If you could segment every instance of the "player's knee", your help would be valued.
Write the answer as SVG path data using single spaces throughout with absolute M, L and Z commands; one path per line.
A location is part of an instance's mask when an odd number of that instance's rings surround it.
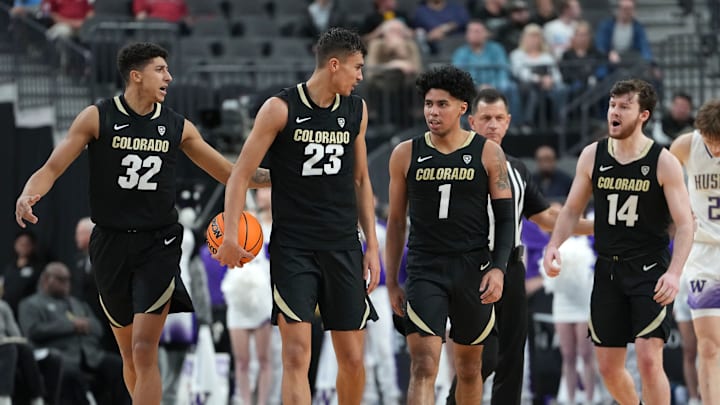
M 457 361 L 455 365 L 457 377 L 460 381 L 464 382 L 471 383 L 478 381 L 481 377 L 482 366 L 479 362 L 463 361 Z
M 717 342 L 710 339 L 698 339 L 697 349 L 699 357 L 706 358 L 717 358 L 720 354 L 720 346 Z
M 434 379 L 438 372 L 438 360 L 434 357 L 430 355 L 414 355 L 411 361 L 411 371 L 414 376 L 424 378 L 432 378 Z
M 618 363 L 607 361 L 608 360 L 599 359 L 598 364 L 598 370 L 601 376 L 606 380 L 610 379 L 611 380 L 620 375 L 624 365 L 621 365 Z
M 304 370 L 309 368 L 310 360 L 310 347 L 301 343 L 288 341 L 283 343 L 283 349 L 282 353 L 283 359 L 283 365 L 286 370 Z
M 157 345 L 143 339 L 140 339 L 133 342 L 132 347 L 132 352 L 133 364 L 136 369 L 157 366 Z
M 663 370 L 662 357 L 655 356 L 650 354 L 644 354 L 638 353 L 637 360 L 637 364 L 638 370 L 641 376 L 646 375 L 651 375 L 659 371 L 664 372 Z
M 364 355 L 362 351 L 359 350 L 357 351 L 346 352 L 342 354 L 336 352 L 338 364 L 338 368 L 339 367 L 346 371 L 356 371 L 354 370 L 361 371 L 364 367 Z

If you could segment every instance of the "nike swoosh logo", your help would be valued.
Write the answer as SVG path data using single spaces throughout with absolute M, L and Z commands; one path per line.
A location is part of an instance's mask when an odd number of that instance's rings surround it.
M 113 129 L 117 131 L 127 127 L 131 124 L 125 124 L 121 125 L 115 124 L 113 128 Z
M 600 173 L 601 172 L 604 172 L 613 168 L 615 166 L 609 165 L 611 166 L 602 166 L 602 164 L 599 168 Z
M 643 265 L 643 271 L 648 271 L 653 268 L 657 265 L 657 262 L 656 262 L 649 265 Z
M 483 271 L 486 269 L 490 266 L 490 262 L 489 261 L 484 264 L 480 266 L 480 270 Z
M 165 239 L 164 242 L 164 244 L 167 246 L 171 244 L 176 238 L 177 237 L 173 237 L 169 239 Z
M 311 119 L 313 117 L 306 117 L 304 118 L 296 117 L 296 123 L 298 124 L 302 123 Z
M 420 163 L 421 163 L 432 158 L 433 157 L 431 154 L 430 156 L 418 157 L 417 162 Z

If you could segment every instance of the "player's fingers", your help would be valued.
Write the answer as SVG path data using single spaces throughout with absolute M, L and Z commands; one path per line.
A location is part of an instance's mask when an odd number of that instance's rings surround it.
M 31 209 L 22 217 L 26 220 L 34 224 L 35 224 L 38 222 L 38 218 L 33 214 Z

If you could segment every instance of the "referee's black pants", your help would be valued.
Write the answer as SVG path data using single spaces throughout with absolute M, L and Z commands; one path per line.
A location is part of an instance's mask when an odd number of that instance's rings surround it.
M 486 340 L 483 351 L 482 377 L 484 381 L 495 370 L 491 401 L 491 405 L 520 405 L 522 392 L 524 363 L 524 351 L 528 330 L 527 315 L 528 311 L 525 287 L 525 266 L 521 260 L 511 260 L 508 264 L 504 281 L 503 295 L 495 305 L 497 334 L 490 337 Z M 454 379 L 447 401 L 447 405 L 455 405 L 455 391 L 456 379 Z

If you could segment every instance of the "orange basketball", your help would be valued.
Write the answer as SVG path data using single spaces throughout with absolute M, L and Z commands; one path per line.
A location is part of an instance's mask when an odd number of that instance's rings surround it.
M 262 228 L 256 217 L 248 211 L 244 211 L 241 216 L 238 226 L 238 245 L 253 255 L 257 255 L 260 251 L 264 241 Z M 216 254 L 219 247 L 223 243 L 224 225 L 224 213 L 221 212 L 215 216 L 207 227 L 206 234 L 207 246 L 212 254 Z M 243 264 L 249 262 L 249 259 L 242 259 Z

